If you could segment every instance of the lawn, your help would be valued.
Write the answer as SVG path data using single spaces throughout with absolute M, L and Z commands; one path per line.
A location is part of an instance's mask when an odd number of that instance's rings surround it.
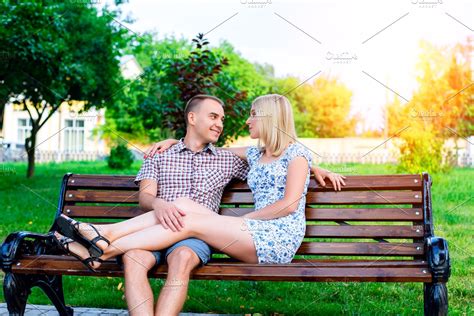
M 351 314 L 375 315 L 423 315 L 423 297 L 422 284 L 378 283 L 319 283 L 206 281 L 195 280 L 190 283 L 189 296 L 183 311 L 234 313 L 260 313 L 265 315 L 275 312 L 287 315 Z M 473 276 L 473 215 L 474 169 L 457 168 L 448 173 L 433 176 L 433 208 L 436 234 L 446 238 L 449 243 L 452 265 L 452 275 L 448 284 L 450 311 L 450 315 L 465 315 L 472 314 L 474 305 Z M 3 241 L 9 232 L 22 230 L 46 232 L 53 220 L 62 176 L 67 172 L 90 174 L 136 174 L 140 165 L 137 161 L 129 170 L 117 171 L 109 169 L 105 162 L 69 162 L 59 163 L 38 164 L 34 178 L 29 180 L 25 178 L 26 167 L 25 163 L 3 164 L 0 168 L 0 201 L 3 214 L 0 226 L 0 237 Z M 122 278 L 109 278 L 75 277 L 64 277 L 64 287 L 67 304 L 74 306 L 89 306 L 119 308 L 127 308 L 123 297 Z M 395 173 L 395 167 L 391 165 L 371 165 L 352 164 L 327 166 L 337 172 L 349 174 L 384 174 Z M 28 303 L 39 304 L 49 304 L 47 297 L 38 289 L 34 289 Z M 151 282 L 156 294 L 164 281 L 155 278 Z M 4 301 L 2 291 L 0 301 Z

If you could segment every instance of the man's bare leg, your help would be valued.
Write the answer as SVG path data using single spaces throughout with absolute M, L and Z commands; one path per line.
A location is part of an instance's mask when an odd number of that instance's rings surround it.
M 148 271 L 155 265 L 156 260 L 153 254 L 149 251 L 137 249 L 133 249 L 126 252 L 123 256 L 125 283 L 125 295 L 129 312 L 130 315 L 145 316 L 153 316 L 153 306 L 154 304 L 153 293 L 148 280 Z
M 182 309 L 187 297 L 188 285 L 191 273 L 201 262 L 196 253 L 190 248 L 185 246 L 181 246 L 173 250 L 167 257 L 168 267 L 168 273 L 166 281 L 160 293 L 155 310 L 155 315 L 178 315 Z

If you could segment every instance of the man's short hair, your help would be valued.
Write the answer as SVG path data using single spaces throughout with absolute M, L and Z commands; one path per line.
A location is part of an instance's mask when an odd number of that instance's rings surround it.
M 224 106 L 224 102 L 220 99 L 214 96 L 204 94 L 194 95 L 191 99 L 190 98 L 186 104 L 184 114 L 185 118 L 186 126 L 188 125 L 188 114 L 191 112 L 195 112 L 199 106 L 204 100 L 209 99 L 213 100 L 219 103 L 223 108 Z

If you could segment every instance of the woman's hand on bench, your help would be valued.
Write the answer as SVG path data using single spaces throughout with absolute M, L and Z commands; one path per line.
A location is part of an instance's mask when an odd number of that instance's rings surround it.
M 314 166 L 313 167 L 312 165 L 311 170 L 314 174 L 316 179 L 320 185 L 324 187 L 326 186 L 325 179 L 329 179 L 330 180 L 336 192 L 341 190 L 341 186 L 345 185 L 344 179 L 346 179 L 346 177 L 337 173 L 334 173 L 328 170 Z

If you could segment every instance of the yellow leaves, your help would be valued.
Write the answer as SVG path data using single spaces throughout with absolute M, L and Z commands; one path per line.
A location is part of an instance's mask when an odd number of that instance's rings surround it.
M 392 137 L 397 131 L 404 129 L 398 136 L 401 141 L 396 144 L 400 151 L 399 171 L 414 173 L 425 171 L 432 173 L 444 170 L 450 166 L 443 159 L 443 144 L 447 138 L 458 138 L 472 135 L 473 109 L 473 89 L 469 89 L 471 74 L 470 64 L 465 61 L 470 59 L 471 44 L 459 44 L 455 47 L 438 47 L 427 42 L 421 42 L 422 52 L 418 66 L 419 76 L 419 86 L 408 103 L 403 103 L 397 98 L 387 105 L 387 110 L 389 133 Z

